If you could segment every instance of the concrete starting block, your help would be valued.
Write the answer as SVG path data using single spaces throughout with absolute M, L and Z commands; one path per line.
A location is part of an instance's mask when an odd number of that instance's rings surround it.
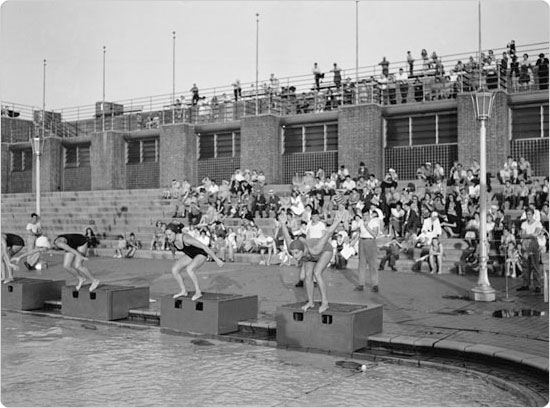
M 64 280 L 53 281 L 49 280 L 25 278 L 16 278 L 8 284 L 2 284 L 1 295 L 2 297 L 1 302 L 2 308 L 13 310 L 34 310 L 43 308 L 45 300 L 56 300 L 61 298 L 62 287 L 66 284 Z
M 194 293 L 190 292 L 186 297 L 181 296 L 175 299 L 171 295 L 165 296 L 161 299 L 160 327 L 180 332 L 210 334 L 224 334 L 238 331 L 238 321 L 257 318 L 258 312 L 258 297 L 228 294 L 208 293 L 203 291 L 203 296 L 196 301 L 190 300 Z
M 317 311 L 321 303 L 316 303 L 315 307 L 303 312 L 301 308 L 305 303 L 301 302 L 281 306 L 277 308 L 277 313 L 276 317 L 277 329 L 276 337 L 278 346 L 306 348 L 335 352 L 351 353 L 367 346 L 367 336 L 381 332 L 383 324 L 383 310 L 381 305 L 373 304 L 362 305 L 330 303 L 328 310 L 321 314 Z
M 93 292 L 89 292 L 89 286 L 83 287 L 77 292 L 74 286 L 65 286 L 62 290 L 62 312 L 63 316 L 79 317 L 106 321 L 123 319 L 129 317 L 129 310 L 133 308 L 149 307 L 149 287 L 130 287 L 110 285 L 101 285 Z

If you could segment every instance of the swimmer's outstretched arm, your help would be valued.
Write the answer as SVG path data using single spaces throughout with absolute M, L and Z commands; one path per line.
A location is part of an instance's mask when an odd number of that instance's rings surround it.
M 282 230 L 283 236 L 287 247 L 289 247 L 292 241 L 287 226 L 287 220 L 288 218 L 285 212 L 281 212 L 279 216 L 280 225 Z
M 24 253 L 19 255 L 12 258 L 12 261 L 17 264 L 19 263 L 21 259 L 26 257 L 27 258 L 32 255 L 39 252 L 43 252 L 49 250 L 46 248 L 40 247 L 36 247 L 38 248 L 30 249 Z

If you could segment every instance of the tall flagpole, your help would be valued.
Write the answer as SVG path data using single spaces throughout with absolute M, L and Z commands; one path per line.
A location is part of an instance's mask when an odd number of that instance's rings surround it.
M 356 1 L 356 68 L 355 66 L 356 74 L 356 83 L 355 87 L 356 91 L 356 104 L 358 101 L 358 93 L 359 79 L 358 75 L 359 59 L 359 32 L 358 34 L 359 29 L 358 8 L 359 1 L 357 0 Z
M 176 37 L 176 33 L 177 32 L 173 31 L 173 68 L 172 66 L 173 70 L 172 91 L 172 105 L 176 104 L 175 103 L 175 65 L 176 67 L 175 58 L 175 49 Z
M 104 133 L 105 129 L 105 64 L 106 50 L 106 46 L 103 46 L 103 85 L 102 106 L 102 130 Z
M 259 61 L 259 13 L 256 13 L 256 66 L 256 114 L 257 116 L 259 112 L 258 99 L 258 81 L 259 71 L 258 67 Z

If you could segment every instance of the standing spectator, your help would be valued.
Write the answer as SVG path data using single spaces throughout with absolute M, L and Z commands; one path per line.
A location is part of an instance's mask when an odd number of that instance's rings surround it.
M 362 160 L 359 164 L 359 166 L 357 178 L 364 177 L 365 179 L 369 177 L 369 174 L 368 169 L 363 161 Z
M 534 212 L 532 208 L 528 208 L 526 211 L 527 220 L 522 223 L 521 228 L 522 247 L 524 256 L 524 264 L 522 276 L 524 285 L 517 289 L 519 291 L 525 291 L 530 289 L 531 279 L 531 271 L 533 274 L 533 279 L 535 283 L 535 292 L 538 293 L 541 291 L 542 281 L 542 277 L 540 271 L 540 247 L 537 239 L 540 234 L 542 234 L 542 225 L 539 221 L 535 221 L 533 217 Z
M 414 65 L 414 61 L 415 61 L 411 54 L 411 51 L 407 51 L 407 62 L 409 66 L 409 75 L 412 76 L 413 76 Z
M 192 105 L 195 107 L 200 99 L 199 92 L 199 90 L 195 83 L 194 82 L 192 89 L 191 87 L 190 91 L 192 94 Z
M 363 210 L 363 222 L 359 223 L 360 232 L 359 239 L 359 265 L 358 269 L 359 283 L 354 290 L 359 291 L 363 291 L 366 283 L 366 270 L 368 265 L 370 275 L 371 292 L 379 292 L 379 287 L 378 270 L 376 266 L 377 260 L 377 252 L 376 239 L 380 234 L 381 230 L 380 225 L 379 216 L 376 211 L 370 211 L 365 207 Z
M 275 77 L 274 73 L 271 73 L 270 78 L 270 86 L 273 91 L 275 95 L 278 95 L 280 91 L 280 87 L 279 80 Z
M 31 220 L 26 226 L 26 230 L 27 234 L 26 243 L 28 250 L 33 250 L 35 247 L 35 242 L 38 237 L 42 235 L 42 230 L 40 222 L 40 218 L 38 214 L 32 212 L 31 216 Z M 24 264 L 28 270 L 35 270 L 35 265 L 37 264 L 40 257 L 40 253 L 38 252 L 28 257 Z
M 389 66 L 390 62 L 386 60 L 386 57 L 384 56 L 381 62 L 377 63 L 382 67 L 382 75 L 386 77 L 388 77 L 389 73 Z
M 333 64 L 333 69 L 330 71 L 334 73 L 334 83 L 338 91 L 340 90 L 342 78 L 341 75 L 341 70 L 336 63 Z
M 399 68 L 399 72 L 396 78 L 397 84 L 398 84 L 401 96 L 401 103 L 406 103 L 407 101 L 408 92 L 409 88 L 408 81 L 408 75 L 404 72 L 402 68 Z
M 430 273 L 434 273 L 441 274 L 442 272 L 443 245 L 440 242 L 438 237 L 434 237 L 430 245 L 429 252 L 429 257 Z
M 239 79 L 236 79 L 235 83 L 233 83 L 234 100 L 237 101 L 241 98 L 242 94 L 242 90 L 241 86 L 240 81 Z
M 527 53 L 523 53 L 523 59 L 520 63 L 520 67 L 519 65 L 520 71 L 519 81 L 520 87 L 521 89 L 525 88 L 525 90 L 529 89 L 530 77 L 530 71 L 532 71 L 532 67 L 529 61 L 529 57 Z
M 317 62 L 315 62 L 312 71 L 314 76 L 315 88 L 318 92 L 320 88 L 320 80 L 325 77 L 324 76 L 319 67 Z
M 422 67 L 423 71 L 425 71 L 429 69 L 430 67 L 428 55 L 428 53 L 426 49 L 422 49 L 421 54 L 422 61 L 423 63 Z
M 537 73 L 539 85 L 539 90 L 548 90 L 549 74 L 549 61 L 542 52 L 536 62 Z

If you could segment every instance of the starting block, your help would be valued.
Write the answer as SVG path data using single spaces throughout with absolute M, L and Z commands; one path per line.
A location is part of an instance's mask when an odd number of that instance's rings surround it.
M 190 333 L 215 334 L 224 334 L 238 331 L 238 321 L 257 318 L 258 312 L 258 297 L 227 294 L 210 293 L 204 292 L 202 297 L 196 301 L 190 300 L 194 293 L 190 292 L 187 297 L 181 296 L 174 299 L 172 295 L 164 296 L 161 300 L 160 326 L 171 330 Z
M 66 282 L 62 280 L 55 281 L 49 280 L 25 278 L 16 278 L 8 284 L 2 284 L 1 295 L 1 302 L 2 308 L 13 310 L 34 310 L 43 308 L 45 300 L 57 300 L 61 298 L 61 291 Z
M 74 286 L 65 286 L 62 290 L 62 315 L 67 316 L 109 321 L 123 319 L 128 317 L 130 309 L 149 306 L 149 287 L 129 287 L 110 285 L 103 285 L 99 286 L 94 292 L 89 292 L 89 286 L 82 287 L 78 292 Z
M 381 332 L 383 324 L 383 312 L 382 305 L 372 304 L 363 305 L 330 303 L 328 310 L 321 314 L 317 311 L 321 303 L 317 302 L 315 307 L 303 312 L 301 308 L 305 303 L 301 302 L 279 306 L 277 310 L 276 320 L 277 328 L 276 338 L 278 346 L 316 349 L 332 352 L 351 353 L 367 346 L 367 336 Z

